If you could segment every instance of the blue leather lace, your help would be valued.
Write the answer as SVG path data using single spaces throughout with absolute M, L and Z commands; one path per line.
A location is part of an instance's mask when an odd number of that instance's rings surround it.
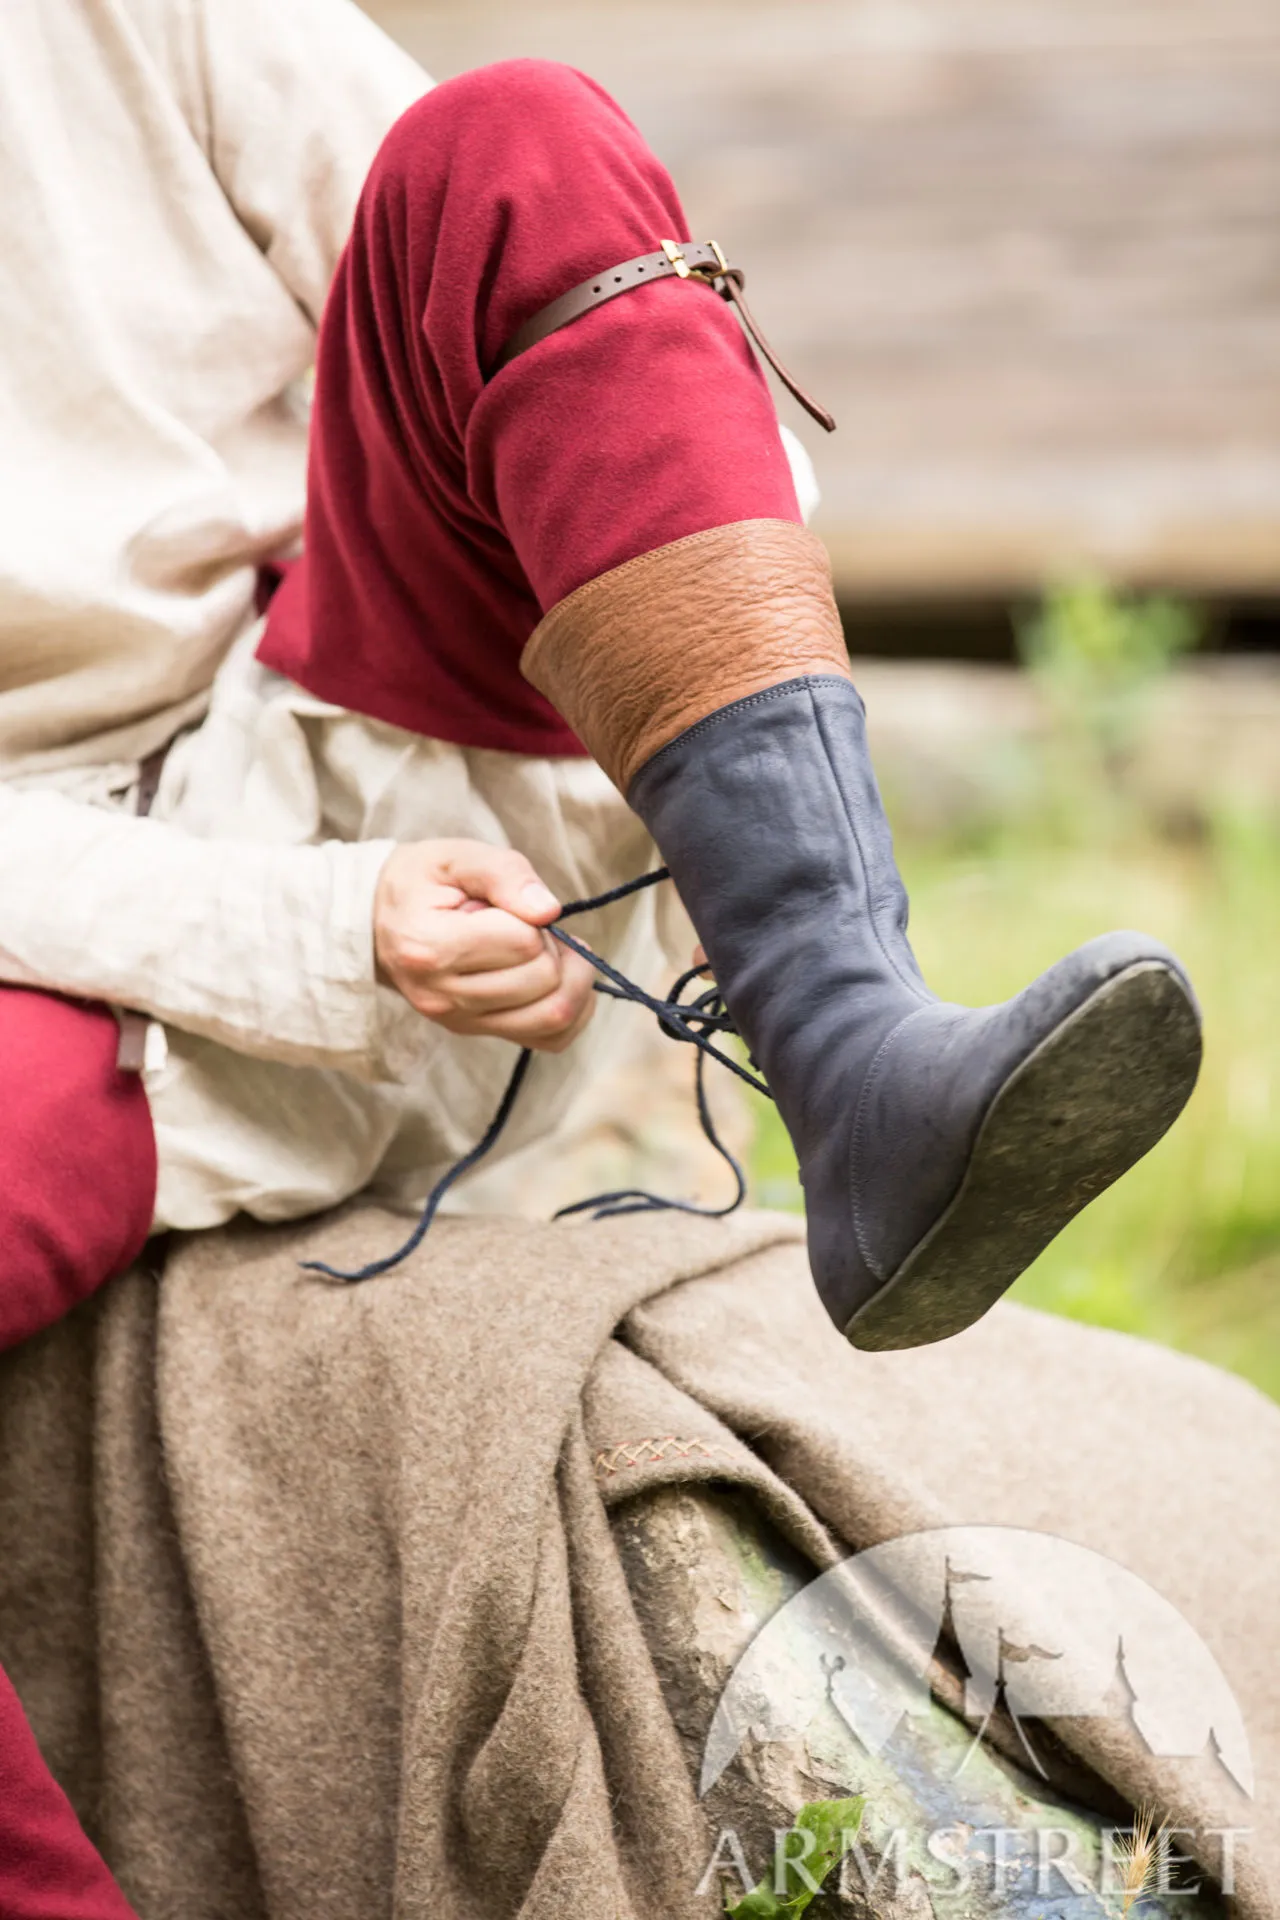
M 707 1207 L 637 1189 L 624 1189 L 598 1194 L 558 1210 L 556 1219 L 588 1212 L 595 1221 L 635 1213 L 673 1210 L 708 1217 L 724 1217 L 738 1208 L 746 1196 L 744 1170 L 717 1133 L 706 1096 L 705 1068 L 708 1058 L 716 1061 L 760 1093 L 770 1093 L 764 1081 L 717 1047 L 710 1036 L 737 1032 L 715 985 L 687 1000 L 683 997 L 704 972 L 695 966 L 679 976 L 666 999 L 651 995 L 565 930 L 562 924 L 566 919 L 603 908 L 671 877 L 664 867 L 601 894 L 566 904 L 548 932 L 588 962 L 600 975 L 594 991 L 644 1007 L 655 1016 L 664 1035 L 697 1049 L 695 1084 L 698 1115 L 705 1137 L 735 1175 L 735 1196 L 722 1207 Z M 522 1049 L 493 1118 L 480 1141 L 446 1171 L 429 1194 L 413 1231 L 397 1250 L 356 1270 L 340 1270 L 318 1260 L 301 1263 L 305 1270 L 354 1285 L 395 1269 L 422 1244 L 448 1191 L 492 1151 L 510 1120 L 533 1057 L 532 1049 Z

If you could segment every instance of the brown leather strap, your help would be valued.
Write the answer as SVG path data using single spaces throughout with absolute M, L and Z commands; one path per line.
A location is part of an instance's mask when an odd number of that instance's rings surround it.
M 141 1073 L 145 1064 L 145 1048 L 149 1017 L 133 1010 L 120 1010 L 118 1014 L 119 1030 L 116 1065 L 119 1071 Z M 169 747 L 169 743 L 145 757 L 139 765 L 134 811 L 137 816 L 144 817 L 150 813 L 158 790 Z
M 149 1022 L 148 1017 L 134 1010 L 119 1010 L 117 1014 L 119 1029 L 116 1063 L 117 1069 L 123 1073 L 141 1073 L 145 1065 L 146 1055 L 146 1039 Z
M 671 254 L 664 249 L 621 263 L 581 283 L 539 310 L 514 333 L 504 345 L 488 376 L 491 380 L 504 366 L 553 332 L 620 295 L 654 280 L 672 277 L 692 278 L 695 272 L 704 284 L 707 271 L 721 272 L 723 257 L 708 244 L 671 245 Z M 674 255 L 681 256 L 686 272 L 681 277 Z
M 828 432 L 834 432 L 837 424 L 830 412 L 801 386 L 780 360 L 765 337 L 746 302 L 742 291 L 745 277 L 739 270 L 733 269 L 724 276 L 725 285 L 723 296 L 733 304 L 743 325 L 757 350 L 773 370 L 780 381 L 814 420 Z
M 137 817 L 149 816 L 157 795 L 171 743 L 168 743 L 146 756 L 139 764 L 134 810 Z
M 689 243 L 664 241 L 660 250 L 613 266 L 576 286 L 538 311 L 508 339 L 489 373 L 490 380 L 515 358 L 559 329 L 609 301 L 650 282 L 672 277 L 710 288 L 734 305 L 751 340 L 785 387 L 826 431 L 834 431 L 836 423 L 830 413 L 800 386 L 770 346 L 746 304 L 743 292 L 745 274 L 728 263 L 716 243 Z

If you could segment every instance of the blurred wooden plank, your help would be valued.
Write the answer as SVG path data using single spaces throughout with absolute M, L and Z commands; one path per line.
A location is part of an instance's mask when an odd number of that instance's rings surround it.
M 836 412 L 841 431 L 828 443 L 781 403 L 816 455 L 825 496 L 821 522 L 846 593 L 869 596 L 1015 592 L 1066 566 L 1093 564 L 1122 579 L 1227 591 L 1280 589 L 1280 4 L 1272 0 L 644 0 L 367 0 L 370 10 L 438 76 L 519 53 L 566 59 L 594 74 L 618 97 L 677 175 L 696 232 L 717 236 L 748 269 L 753 300 L 784 355 Z

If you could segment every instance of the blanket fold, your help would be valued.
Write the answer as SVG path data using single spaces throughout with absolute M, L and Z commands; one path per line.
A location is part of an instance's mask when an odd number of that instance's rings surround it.
M 457 1920 L 711 1920 L 720 1900 L 695 1886 L 710 1851 L 704 1819 L 614 1540 L 609 1514 L 643 1489 L 692 1481 L 738 1485 L 818 1571 L 854 1550 L 926 1527 L 993 1524 L 1052 1533 L 1109 1555 L 1152 1584 L 1203 1638 L 1242 1706 L 1256 1779 L 1250 1801 L 1219 1764 L 1153 1757 L 1130 1722 L 1062 1720 L 1058 1734 L 1132 1803 L 1150 1795 L 1179 1826 L 1249 1828 L 1238 1852 L 1238 1913 L 1259 1920 L 1280 1908 L 1280 1685 L 1276 1606 L 1280 1412 L 1237 1380 L 1146 1345 L 1006 1306 L 962 1338 L 912 1354 L 857 1354 L 833 1333 L 812 1292 L 797 1222 L 759 1213 L 721 1222 L 658 1215 L 599 1224 L 445 1220 L 403 1272 L 351 1290 L 301 1272 L 301 1256 L 349 1267 L 391 1249 L 404 1231 L 399 1218 L 356 1207 L 294 1229 L 235 1228 L 179 1244 L 160 1284 L 136 1269 L 64 1325 L 0 1361 L 0 1650 L 50 1760 L 145 1920 L 361 1920 L 378 1914 Z

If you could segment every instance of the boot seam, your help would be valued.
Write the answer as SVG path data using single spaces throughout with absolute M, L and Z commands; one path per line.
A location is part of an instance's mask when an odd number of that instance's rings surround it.
M 931 1001 L 920 1005 L 896 1023 L 882 1041 L 869 1067 L 863 1083 L 854 1120 L 849 1157 L 849 1178 L 852 1220 L 856 1244 L 867 1268 L 883 1285 L 892 1276 L 885 1272 L 870 1250 L 864 1230 L 859 1198 L 859 1170 L 866 1130 L 867 1114 L 871 1092 L 889 1051 L 907 1026 L 923 1015 Z
M 823 675 L 800 675 L 736 700 L 695 722 L 654 753 L 637 772 L 632 781 L 631 788 L 675 748 L 692 739 L 702 735 L 741 712 L 773 700 L 790 697 L 818 683 L 849 688 L 862 706 L 861 699 L 851 682 L 836 674 Z

